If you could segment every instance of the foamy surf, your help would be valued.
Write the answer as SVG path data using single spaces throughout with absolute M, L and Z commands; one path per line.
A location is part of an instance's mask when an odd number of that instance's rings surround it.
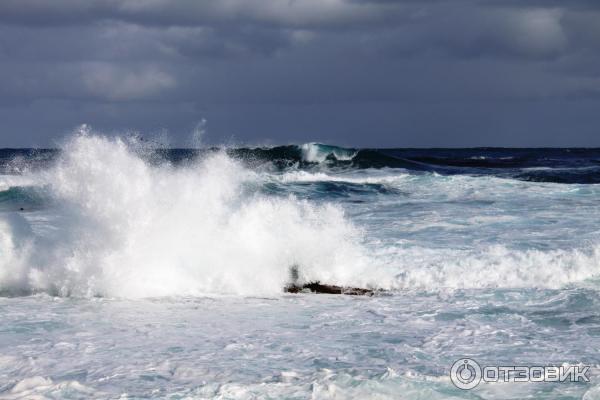
M 41 236 L 32 235 L 27 222 L 21 215 L 3 215 L 1 232 L 3 256 L 0 287 L 3 292 L 47 292 L 61 295 L 142 297 L 176 295 L 200 295 L 214 293 L 239 294 L 273 294 L 281 292 L 292 265 L 300 265 L 304 279 L 325 280 L 341 283 L 372 284 L 363 272 L 370 266 L 360 244 L 360 231 L 344 218 L 343 210 L 333 205 L 316 205 L 293 198 L 269 198 L 258 193 L 256 176 L 223 153 L 219 153 L 187 166 L 176 168 L 168 164 L 151 165 L 139 155 L 139 151 L 120 139 L 81 134 L 68 141 L 55 165 L 35 177 L 53 203 L 51 211 L 56 224 L 51 235 Z
M 328 159 L 344 161 L 350 161 L 357 154 L 356 150 L 317 143 L 306 143 L 301 146 L 303 161 L 320 163 L 325 161 Z
M 600 346 L 598 266 L 600 262 L 600 187 L 582 182 L 594 180 L 593 171 L 580 166 L 594 163 L 597 155 L 545 150 L 524 155 L 525 150 L 353 150 L 316 144 L 267 148 L 164 149 L 125 137 L 111 138 L 85 130 L 67 140 L 61 150 L 0 150 L 0 306 L 0 398 L 188 398 L 192 399 L 347 398 L 464 398 L 465 392 L 452 385 L 447 372 L 455 360 L 468 355 L 480 362 L 501 365 L 591 364 L 592 379 L 600 378 L 600 361 L 592 349 Z M 595 398 L 599 389 L 596 384 L 481 384 L 472 394 L 483 399 L 524 398 Z M 285 287 L 301 292 L 315 282 L 330 293 L 341 293 L 349 287 L 374 289 L 374 296 L 352 296 L 285 294 Z M 560 157 L 557 165 L 538 171 L 551 157 Z M 297 268 L 297 277 L 290 277 L 291 267 Z
M 0 250 L 0 292 L 13 295 L 43 292 L 63 296 L 88 297 L 127 297 L 194 296 L 224 294 L 243 295 L 278 295 L 289 282 L 290 267 L 298 266 L 301 282 L 320 282 L 332 285 L 388 290 L 427 290 L 499 288 L 559 288 L 583 283 L 598 276 L 599 242 L 590 238 L 589 245 L 551 249 L 531 248 L 523 244 L 535 238 L 517 234 L 504 243 L 498 243 L 496 234 L 515 229 L 519 216 L 485 215 L 460 223 L 468 210 L 494 203 L 526 201 L 547 192 L 570 201 L 576 188 L 567 190 L 559 184 L 533 184 L 492 177 L 447 176 L 396 169 L 349 171 L 306 171 L 293 169 L 276 172 L 252 169 L 220 150 L 178 165 L 149 157 L 149 149 L 127 139 L 103 137 L 84 130 L 67 141 L 56 159 L 48 167 L 2 178 L 4 189 L 0 194 Z M 335 202 L 335 197 L 312 200 L 309 185 L 334 184 L 340 187 L 318 186 L 316 193 L 326 192 L 353 202 L 356 196 L 372 196 L 373 205 L 380 203 L 384 210 L 398 203 L 404 215 L 391 213 L 382 226 L 376 210 L 361 206 L 352 207 L 360 212 L 347 214 L 348 204 Z M 444 211 L 453 221 L 422 212 L 422 207 L 432 201 L 450 205 Z M 427 241 L 437 233 L 454 242 L 432 248 Z M 277 196 L 264 189 L 274 183 L 283 186 Z M 454 246 L 471 242 L 479 244 L 468 249 Z M 375 184 L 387 190 L 366 191 Z M 474 229 L 467 234 L 461 233 L 467 225 Z M 319 151 L 338 150 L 320 146 Z

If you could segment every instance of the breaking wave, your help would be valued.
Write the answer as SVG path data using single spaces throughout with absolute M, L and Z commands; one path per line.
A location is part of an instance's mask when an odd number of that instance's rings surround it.
M 0 289 L 6 293 L 26 293 L 44 291 L 60 295 L 138 297 L 172 295 L 199 295 L 209 293 L 255 294 L 280 292 L 287 279 L 290 266 L 300 264 L 304 279 L 367 285 L 366 258 L 359 244 L 360 231 L 345 219 L 341 209 L 332 205 L 317 206 L 291 197 L 283 198 L 266 197 L 257 191 L 256 175 L 221 152 L 184 167 L 175 167 L 169 164 L 152 165 L 122 140 L 88 135 L 79 135 L 67 143 L 54 167 L 35 176 L 55 205 L 51 210 L 51 233 L 35 234 L 26 219 L 18 213 L 3 214 L 0 223 Z M 10 189 L 3 197 L 22 196 L 22 189 Z
M 340 147 L 327 145 L 316 143 L 308 143 L 301 146 L 303 160 L 307 162 L 315 162 L 320 163 L 328 160 L 337 161 L 337 160 L 344 161 L 352 160 L 356 156 L 357 152 L 356 150 L 342 148 Z
M 571 184 L 591 184 L 600 183 L 600 149 L 553 149 L 549 148 L 535 149 L 474 148 L 462 149 L 364 149 L 346 148 L 318 143 L 307 143 L 300 145 L 292 145 L 269 147 L 246 148 L 166 149 L 158 147 L 149 150 L 141 157 L 152 163 L 167 161 L 175 165 L 189 163 L 216 153 L 223 153 L 238 161 L 244 166 L 253 168 L 261 166 L 273 170 L 283 171 L 294 170 L 330 172 L 382 169 L 402 169 L 412 172 L 426 172 L 448 175 L 493 176 L 526 181 Z M 20 150 L 0 149 L 0 173 L 8 174 L 43 169 L 61 157 L 61 151 L 49 149 L 30 149 Z
M 333 202 L 338 195 L 387 196 L 381 214 L 394 227 L 393 212 L 407 212 L 395 208 L 394 195 L 411 196 L 410 189 L 426 187 L 430 197 L 443 193 L 457 197 L 446 200 L 455 205 L 464 193 L 476 195 L 484 190 L 508 197 L 524 189 L 500 184 L 497 178 L 467 176 L 462 183 L 434 173 L 416 173 L 409 166 L 423 166 L 423 160 L 384 156 L 373 150 L 350 150 L 316 144 L 260 149 L 152 150 L 123 139 L 105 137 L 84 132 L 73 137 L 60 151 L 43 153 L 44 167 L 31 168 L 21 162 L 22 173 L 0 176 L 0 294 L 15 295 L 43 292 L 64 296 L 154 297 L 216 294 L 271 295 L 283 292 L 291 266 L 299 266 L 301 280 L 393 290 L 437 290 L 445 288 L 528 287 L 556 288 L 596 278 L 600 261 L 600 247 L 592 242 L 580 249 L 516 249 L 501 244 L 450 249 L 385 242 L 369 237 L 361 226 L 347 217 L 341 205 Z M 378 163 L 388 167 L 366 173 L 338 174 L 334 169 L 310 168 L 329 163 L 367 163 L 373 168 Z M 293 194 L 298 185 L 312 185 L 326 194 L 323 201 L 310 201 Z M 262 157 L 275 165 L 280 161 L 289 165 L 284 171 L 248 167 Z M 278 196 L 265 189 L 280 184 Z M 491 162 L 476 157 L 468 162 Z M 304 162 L 307 169 L 297 167 Z

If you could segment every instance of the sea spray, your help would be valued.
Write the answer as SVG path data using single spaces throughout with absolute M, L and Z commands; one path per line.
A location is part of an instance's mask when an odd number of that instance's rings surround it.
M 300 146 L 303 160 L 307 162 L 316 163 L 320 163 L 326 161 L 327 159 L 347 161 L 351 160 L 357 154 L 356 150 L 316 143 L 307 143 Z
M 332 205 L 317 206 L 294 198 L 268 198 L 259 193 L 255 174 L 224 154 L 218 153 L 186 166 L 150 165 L 124 140 L 83 133 L 72 138 L 64 147 L 61 156 L 53 167 L 38 176 L 56 205 L 52 211 L 56 226 L 51 235 L 26 237 L 34 244 L 22 249 L 15 248 L 13 231 L 4 231 L 3 252 L 9 254 L 12 274 L 3 274 L 0 285 L 3 290 L 10 290 L 14 282 L 8 275 L 26 276 L 24 287 L 32 292 L 45 291 L 61 295 L 139 297 L 176 295 L 229 294 L 274 294 L 282 292 L 290 265 L 300 265 L 302 274 L 308 279 L 360 285 L 369 283 L 365 269 L 368 265 L 360 244 L 360 232 L 345 219 L 341 209 Z
M 38 163 L 33 150 L 0 150 L 0 398 L 149 398 L 225 398 L 396 397 L 445 399 L 466 394 L 452 385 L 448 372 L 455 361 L 469 356 L 483 365 L 592 365 L 591 383 L 533 383 L 481 385 L 471 393 L 482 398 L 591 398 L 598 393 L 599 335 L 600 187 L 582 181 L 598 182 L 598 149 L 511 149 L 361 150 L 350 160 L 342 160 L 320 145 L 323 161 L 302 159 L 301 145 L 253 149 L 165 149 L 153 142 L 107 138 L 88 132 L 76 136 Z M 354 286 L 393 289 L 366 297 L 282 293 L 285 285 L 316 282 L 332 287 Z M 288 276 L 290 266 L 297 266 L 297 276 Z
M 68 140 L 60 151 L 51 152 L 53 161 L 28 169 L 27 158 L 20 159 L 21 174 L 0 175 L 0 292 L 10 295 L 43 292 L 63 296 L 147 297 L 227 294 L 246 295 L 276 295 L 283 292 L 291 265 L 298 265 L 299 280 L 333 285 L 400 291 L 496 288 L 561 288 L 576 285 L 594 286 L 600 260 L 599 240 L 593 218 L 598 213 L 596 199 L 600 192 L 595 185 L 526 182 L 501 176 L 446 175 L 400 168 L 342 170 L 294 164 L 285 170 L 249 166 L 247 160 L 234 157 L 248 153 L 240 150 L 170 151 L 142 141 L 100 136 L 85 129 Z

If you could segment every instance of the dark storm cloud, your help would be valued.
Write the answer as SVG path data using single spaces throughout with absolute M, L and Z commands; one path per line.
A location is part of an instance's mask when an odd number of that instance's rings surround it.
M 593 1 L 498 1 L 276 0 L 169 1 L 165 0 L 54 0 L 5 0 L 0 3 L 0 129 L 6 145 L 47 144 L 79 123 L 87 122 L 100 129 L 115 130 L 132 128 L 150 132 L 167 128 L 175 138 L 182 138 L 202 119 L 207 118 L 209 135 L 214 141 L 227 140 L 279 142 L 317 140 L 353 145 L 418 146 L 522 145 L 599 145 L 600 107 L 600 7 Z

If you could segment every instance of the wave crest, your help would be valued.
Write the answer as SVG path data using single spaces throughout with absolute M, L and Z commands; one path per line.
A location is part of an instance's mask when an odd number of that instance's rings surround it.
M 510 196 L 521 188 L 496 178 L 462 177 L 449 178 L 432 174 L 415 174 L 406 169 L 383 169 L 375 173 L 334 173 L 317 169 L 311 172 L 296 169 L 281 171 L 247 168 L 244 161 L 235 160 L 228 151 L 209 151 L 201 157 L 193 157 L 184 162 L 150 158 L 147 151 L 127 141 L 84 133 L 69 140 L 50 167 L 18 176 L 4 176 L 0 189 L 0 238 L 0 294 L 45 292 L 63 296 L 153 297 L 216 294 L 269 295 L 281 293 L 288 279 L 289 267 L 299 265 L 302 280 L 338 285 L 403 290 L 437 290 L 445 288 L 532 287 L 557 288 L 596 277 L 600 255 L 597 243 L 588 244 L 587 249 L 560 249 L 528 250 L 523 246 L 506 246 L 454 249 L 432 246 L 426 240 L 414 242 L 367 236 L 347 219 L 342 209 L 336 205 L 305 201 L 288 194 L 291 186 L 311 183 L 335 200 L 332 194 L 392 194 L 381 200 L 385 206 L 396 207 L 396 193 L 415 198 L 414 187 L 422 188 L 425 200 L 441 192 L 452 202 L 471 192 L 478 197 L 484 192 Z M 396 211 L 375 216 L 374 227 L 409 230 L 420 222 L 412 218 L 408 224 L 394 224 Z M 369 159 L 369 149 L 352 155 L 353 164 Z M 280 155 L 298 154 L 300 148 L 291 146 L 277 150 Z M 18 203 L 27 201 L 32 212 L 16 213 Z M 264 188 L 274 184 L 284 188 L 275 195 Z M 45 209 L 35 210 L 35 201 L 43 202 Z
M 328 145 L 317 143 L 307 143 L 300 146 L 303 160 L 307 162 L 320 163 L 330 159 L 333 161 L 351 161 L 357 153 L 357 150 Z
M 345 219 L 342 210 L 332 205 L 318 206 L 292 198 L 268 198 L 259 193 L 255 174 L 221 152 L 184 167 L 148 164 L 123 140 L 81 134 L 68 143 L 56 165 L 40 175 L 39 180 L 45 184 L 56 205 L 52 210 L 54 228 L 50 234 L 19 233 L 19 237 L 29 237 L 34 246 L 19 249 L 13 245 L 17 237 L 12 226 L 2 226 L 2 251 L 10 254 L 11 273 L 0 276 L 0 289 L 13 290 L 16 284 L 8 275 L 22 277 L 19 287 L 30 292 L 43 291 L 61 295 L 139 297 L 175 295 L 199 295 L 212 293 L 271 294 L 280 292 L 288 278 L 289 266 L 299 264 L 305 279 L 364 285 L 365 255 L 359 244 L 361 232 Z

